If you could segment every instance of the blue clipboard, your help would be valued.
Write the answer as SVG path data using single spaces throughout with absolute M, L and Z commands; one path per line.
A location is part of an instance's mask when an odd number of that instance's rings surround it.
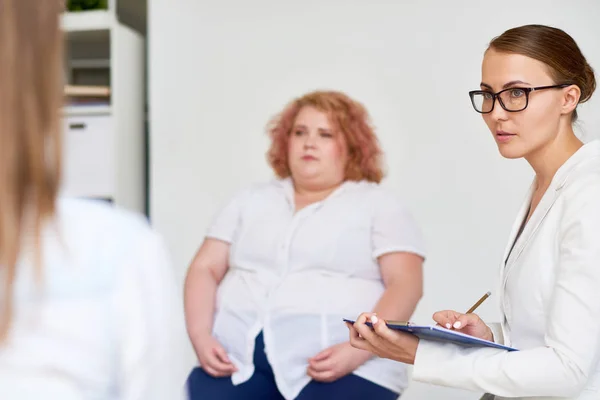
M 391 329 L 402 331 L 413 334 L 421 339 L 444 342 L 448 342 L 467 347 L 488 347 L 511 351 L 518 351 L 518 349 L 496 343 L 465 334 L 457 331 L 447 329 L 439 326 L 421 325 L 410 323 L 397 323 L 390 321 L 385 324 Z M 344 319 L 344 321 L 349 323 L 354 324 L 353 320 Z M 372 326 L 371 322 L 366 322 L 366 325 Z

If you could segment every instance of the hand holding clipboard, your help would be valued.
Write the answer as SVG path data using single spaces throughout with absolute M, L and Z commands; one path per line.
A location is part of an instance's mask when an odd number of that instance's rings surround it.
M 490 296 L 490 292 L 488 292 L 464 314 L 449 310 L 441 311 L 434 314 L 434 319 L 438 324 L 437 326 L 423 325 L 419 325 L 408 322 L 400 321 L 385 321 L 386 326 L 390 329 L 401 331 L 412 334 L 422 339 L 454 343 L 462 346 L 473 347 L 489 347 L 501 349 L 509 351 L 517 351 L 517 349 L 499 344 L 493 342 L 493 336 L 489 327 L 476 315 L 471 313 Z M 370 321 L 366 321 L 364 325 L 372 326 L 378 322 L 378 318 L 372 314 Z M 345 319 L 344 321 L 354 325 L 355 321 Z

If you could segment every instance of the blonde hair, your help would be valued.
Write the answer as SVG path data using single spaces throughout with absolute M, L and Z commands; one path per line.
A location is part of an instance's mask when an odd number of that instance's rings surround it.
M 34 238 L 36 266 L 41 267 L 40 235 L 44 224 L 55 212 L 57 193 L 59 189 L 61 164 L 60 113 L 63 97 L 62 71 L 63 39 L 60 27 L 60 17 L 64 1 L 50 0 L 0 0 L 0 277 L 2 285 L 0 303 L 0 341 L 6 338 L 10 326 L 12 310 L 13 283 L 16 275 L 16 267 L 24 242 L 24 237 Z

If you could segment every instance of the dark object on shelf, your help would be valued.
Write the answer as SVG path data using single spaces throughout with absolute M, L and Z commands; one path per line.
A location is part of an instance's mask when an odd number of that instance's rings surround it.
M 79 11 L 96 10 L 108 9 L 108 0 L 67 0 L 66 2 L 67 10 L 73 12 Z

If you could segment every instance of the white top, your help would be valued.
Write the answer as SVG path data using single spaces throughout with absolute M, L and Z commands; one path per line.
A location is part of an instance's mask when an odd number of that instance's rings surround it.
M 406 251 L 425 256 L 421 235 L 412 217 L 400 202 L 379 186 L 373 183 L 347 181 L 325 200 L 306 207 L 295 213 L 293 186 L 290 178 L 256 186 L 238 194 L 218 215 L 206 236 L 231 243 L 228 271 L 218 289 L 214 334 L 227 351 L 238 370 L 231 378 L 235 384 L 246 381 L 253 373 L 254 338 L 262 329 L 268 359 L 273 369 L 278 388 L 286 399 L 294 399 L 311 379 L 306 373 L 309 358 L 332 345 L 348 341 L 348 331 L 342 319 L 355 316 L 374 307 L 385 290 L 376 257 L 389 252 Z M 371 359 L 356 370 L 355 374 L 399 393 L 407 384 L 405 366 L 389 360 Z
M 583 145 L 558 171 L 509 255 L 510 248 L 529 207 L 534 186 L 532 186 L 515 222 L 500 269 L 500 301 L 503 320 L 500 326 L 493 326 L 495 341 L 518 348 L 518 353 L 492 349 L 465 349 L 454 345 L 420 341 L 412 374 L 414 380 L 496 394 L 499 398 L 600 400 L 600 140 Z
M 41 287 L 36 287 L 30 254 L 25 253 L 18 265 L 14 291 L 14 315 L 11 332 L 7 342 L 0 344 L 0 399 L 5 400 L 82 400 L 159 400 L 183 398 L 186 372 L 181 365 L 185 331 L 180 292 L 176 288 L 172 269 L 162 240 L 142 218 L 97 202 L 81 200 L 60 200 L 58 208 L 56 223 L 46 229 L 43 236 L 43 282 Z

